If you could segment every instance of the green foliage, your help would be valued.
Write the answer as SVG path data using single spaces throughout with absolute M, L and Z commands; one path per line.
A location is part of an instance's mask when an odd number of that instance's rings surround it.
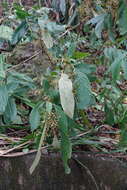
M 20 25 L 18 26 L 13 34 L 11 42 L 11 45 L 14 46 L 23 38 L 26 33 L 28 29 L 28 25 L 26 21 L 22 21 Z
M 0 113 L 3 118 L 4 123 L 7 124 L 13 123 L 17 122 L 18 112 L 16 104 L 16 97 L 18 96 L 19 99 L 27 95 L 28 90 L 35 88 L 35 87 L 31 78 L 30 78 L 24 74 L 19 73 L 10 71 L 7 72 L 8 69 L 6 64 L 5 61 L 3 54 L 1 54 L 0 57 L 1 68 L 0 91 L 0 102 L 1 100 L 0 109 Z
M 92 106 L 96 109 L 101 109 L 105 114 L 105 123 L 111 126 L 118 125 L 121 131 L 120 146 L 126 146 L 127 142 L 126 138 L 126 126 L 127 110 L 126 105 L 123 101 L 126 97 L 126 91 L 122 91 L 119 86 L 127 80 L 127 48 L 126 44 L 127 40 L 125 35 L 127 31 L 127 6 L 125 1 L 120 1 L 116 15 L 109 9 L 100 0 L 100 6 L 96 1 L 94 7 L 91 12 L 93 12 L 93 18 L 85 22 L 84 30 L 85 36 L 81 36 L 79 29 L 84 22 L 79 23 L 77 8 L 81 1 L 73 1 L 73 3 L 65 0 L 53 0 L 47 1 L 47 7 L 36 8 L 26 11 L 22 6 L 14 5 L 13 19 L 18 21 L 13 23 L 13 27 L 7 23 L 0 25 L 0 51 L 10 51 L 20 43 L 24 43 L 32 40 L 39 41 L 42 47 L 42 51 L 47 55 L 52 67 L 43 74 L 43 80 L 40 87 L 36 86 L 37 91 L 41 91 L 39 99 L 33 100 L 27 95 L 29 90 L 36 89 L 32 79 L 24 74 L 15 71 L 12 66 L 6 65 L 5 57 L 1 53 L 0 58 L 0 114 L 2 118 L 2 125 L 9 124 L 17 124 L 17 117 L 22 122 L 26 116 L 29 120 L 31 135 L 34 140 L 34 144 L 38 149 L 36 157 L 30 170 L 31 174 L 36 167 L 40 159 L 41 153 L 41 147 L 45 145 L 52 146 L 54 137 L 60 145 L 60 150 L 66 173 L 70 173 L 68 162 L 71 157 L 73 144 L 100 144 L 95 140 L 87 141 L 86 137 L 77 138 L 81 131 L 84 131 L 91 127 L 87 118 L 84 113 L 88 108 Z M 60 94 L 60 88 L 58 88 L 59 79 L 61 74 L 65 74 L 69 78 L 62 77 L 64 84 L 62 90 L 66 91 L 68 85 L 71 92 L 71 97 L 74 97 L 74 104 L 73 117 L 69 117 L 62 104 Z M 106 68 L 101 77 L 98 77 L 98 65 Z M 26 107 L 25 111 L 20 108 L 20 104 L 17 100 L 24 103 Z M 67 101 L 68 97 L 64 96 L 64 104 L 68 109 Z M 91 87 L 91 83 L 93 84 L 96 83 L 96 90 Z M 49 121 L 56 121 L 54 128 Z M 54 119 L 51 114 L 56 115 Z M 7 46 L 4 47 L 6 41 Z M 125 128 L 121 128 L 122 124 Z M 80 123 L 79 125 L 76 121 Z
M 123 35 L 127 33 L 127 19 L 126 21 L 127 15 L 127 5 L 125 0 L 120 0 L 120 3 L 118 11 L 118 24 L 121 36 L 122 35 Z
M 30 115 L 30 119 L 31 131 L 33 131 L 38 128 L 38 127 L 40 123 L 40 116 L 38 108 L 38 106 L 35 106 L 32 110 Z
M 69 132 L 68 119 L 67 117 L 60 107 L 56 106 L 55 105 L 56 113 L 58 118 L 58 122 L 61 136 L 61 152 L 63 161 L 64 163 L 65 171 L 68 175 L 70 172 L 70 168 L 68 166 L 68 159 L 70 159 L 71 158 L 72 148 L 71 142 L 69 138 Z
M 74 83 L 76 91 L 76 92 L 77 108 L 80 109 L 84 109 L 93 104 L 94 102 L 95 104 L 91 90 L 89 79 L 87 77 L 87 75 L 86 75 L 81 72 L 76 72 L 76 75 Z
M 3 114 L 5 111 L 6 107 L 8 103 L 8 100 L 9 96 L 8 98 L 9 94 L 8 96 L 7 86 L 5 85 L 1 85 L 0 88 L 0 103 L 1 101 L 0 110 L 0 114 Z

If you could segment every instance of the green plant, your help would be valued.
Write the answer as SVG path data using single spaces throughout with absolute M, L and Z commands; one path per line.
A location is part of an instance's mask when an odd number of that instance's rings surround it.
M 5 59 L 6 61 L 6 56 L 2 54 L 0 56 L 0 98 L 1 102 L 0 109 L 0 123 L 3 130 L 4 126 L 12 124 L 12 125 L 19 124 L 23 125 L 22 117 L 25 117 L 25 115 L 23 116 L 19 110 L 16 104 L 16 100 L 22 101 L 26 99 L 26 103 L 27 101 L 27 95 L 28 91 L 34 89 L 35 87 L 34 83 L 33 83 L 32 79 L 24 74 L 19 73 L 14 71 L 10 69 L 11 65 L 7 65 Z
M 56 22 L 51 20 L 49 16 L 50 9 L 44 7 L 38 10 L 34 9 L 28 12 L 24 11 L 21 7 L 15 5 L 16 15 L 19 20 L 19 24 L 15 28 L 14 33 L 11 28 L 8 27 L 8 33 L 5 39 L 1 36 L 2 40 L 8 40 L 9 49 L 4 50 L 10 51 L 19 43 L 24 39 L 25 42 L 30 37 L 38 40 L 51 62 L 55 66 L 53 70 L 49 71 L 43 76 L 44 78 L 42 84 L 42 96 L 40 101 L 32 104 L 32 110 L 29 116 L 29 121 L 31 126 L 31 130 L 34 135 L 35 133 L 35 138 L 38 142 L 38 150 L 37 154 L 30 171 L 32 173 L 38 163 L 40 156 L 40 152 L 41 146 L 45 144 L 45 140 L 49 139 L 47 143 L 54 144 L 54 137 L 60 145 L 60 149 L 65 168 L 66 173 L 70 173 L 70 169 L 68 165 L 68 161 L 71 157 L 72 148 L 71 137 L 78 134 L 80 131 L 84 131 L 84 127 L 76 123 L 77 115 L 79 115 L 81 110 L 85 109 L 89 106 L 95 103 L 93 94 L 91 90 L 89 78 L 90 77 L 90 73 L 95 71 L 95 67 L 83 65 L 82 62 L 75 61 L 75 59 L 81 59 L 90 55 L 76 51 L 76 46 L 75 39 L 77 39 L 77 35 L 72 34 L 67 36 L 69 41 L 63 39 L 61 35 L 65 32 L 71 33 L 68 30 L 68 25 L 57 24 Z M 23 74 L 15 73 L 15 72 L 7 72 L 12 75 L 7 77 L 7 82 L 11 78 L 13 84 L 8 83 L 9 89 L 12 84 L 14 88 L 11 96 L 15 96 L 16 85 L 18 86 L 24 84 L 24 91 L 25 89 L 24 96 L 33 81 L 28 77 Z M 49 119 L 46 119 L 53 113 L 56 119 L 55 119 L 58 126 L 52 129 L 49 127 Z M 60 45 L 59 40 L 63 43 L 61 43 L 62 50 L 58 57 L 55 53 L 54 42 L 53 38 L 56 38 L 56 48 L 59 48 Z M 49 53 L 48 49 L 54 54 L 59 61 L 58 63 L 52 58 L 51 53 Z M 13 112 L 16 110 L 16 106 L 12 105 Z M 6 26 L 2 25 L 4 31 L 6 30 Z M 16 94 L 19 99 L 18 92 L 21 92 L 21 88 Z M 50 133 L 46 134 L 49 129 L 50 128 Z M 16 76 L 18 78 L 17 81 L 15 80 Z M 14 122 L 14 118 L 12 118 L 12 122 Z M 50 122 L 53 122 L 52 117 Z M 23 78 L 25 81 L 23 84 Z M 40 131 L 38 136 L 38 131 Z
M 78 18 L 77 8 L 81 1 L 57 1 L 58 5 L 55 0 L 51 1 L 45 1 L 47 7 L 34 7 L 30 10 L 26 10 L 20 5 L 14 4 L 12 11 L 12 17 L 7 19 L 0 27 L 0 29 L 5 35 L 0 32 L 0 50 L 10 52 L 19 44 L 34 40 L 41 45 L 42 50 L 50 61 L 51 67 L 43 74 L 39 99 L 31 100 L 30 97 L 26 98 L 28 89 L 32 89 L 34 86 L 31 79 L 25 75 L 12 71 L 13 67 L 6 65 L 2 54 L 0 71 L 1 83 L 0 95 L 3 103 L 0 107 L 1 113 L 1 121 L 7 122 L 7 124 L 11 124 L 15 123 L 15 118 L 21 111 L 19 103 L 16 105 L 15 101 L 19 100 L 24 102 L 28 107 L 28 111 L 25 116 L 29 117 L 30 128 L 32 136 L 28 135 L 25 139 L 32 139 L 34 143 L 33 147 L 37 147 L 38 151 L 30 171 L 32 173 L 36 167 L 40 159 L 42 146 L 49 146 L 61 152 L 62 157 L 66 173 L 70 173 L 70 169 L 68 165 L 68 161 L 71 157 L 72 151 L 72 147 L 79 144 L 88 144 L 97 147 L 104 145 L 97 140 L 95 133 L 96 131 L 89 121 L 87 113 L 87 109 L 92 106 L 105 112 L 105 123 L 114 126 L 119 126 L 121 133 L 121 147 L 123 143 L 126 147 L 126 121 L 127 111 L 125 102 L 127 93 L 120 88 L 122 82 L 127 79 L 126 62 L 126 21 L 125 19 L 127 6 L 125 1 L 120 1 L 117 14 L 111 11 L 113 6 L 103 2 L 94 1 L 94 6 L 91 11 L 95 17 L 82 22 Z M 102 78 L 97 79 L 97 73 L 96 68 L 101 65 L 107 68 Z M 82 32 L 77 35 L 76 29 L 85 22 L 83 33 L 86 35 L 81 37 Z M 97 89 L 91 88 L 91 84 L 96 83 Z

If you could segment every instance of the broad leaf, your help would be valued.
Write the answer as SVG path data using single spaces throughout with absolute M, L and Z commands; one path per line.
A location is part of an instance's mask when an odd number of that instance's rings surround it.
M 91 90 L 90 83 L 86 75 L 80 72 L 76 72 L 75 82 L 74 83 L 76 91 L 76 92 L 77 108 L 80 109 L 84 109 L 86 108 L 94 103 L 95 103 L 94 100 Z
M 91 64 L 82 63 L 78 63 L 80 64 L 77 64 L 74 66 L 77 72 L 81 72 L 87 75 L 92 73 L 95 72 L 96 72 L 96 66 Z
M 61 104 L 64 111 L 68 116 L 68 117 L 73 118 L 74 110 L 75 103 L 74 102 L 74 96 L 72 90 L 73 90 L 72 83 L 67 74 L 61 74 L 61 77 L 59 81 L 59 89 Z
M 38 108 L 38 106 L 35 106 L 32 110 L 30 114 L 30 119 L 29 117 L 31 127 L 31 131 L 33 131 L 38 128 L 38 127 L 40 123 L 40 114 Z

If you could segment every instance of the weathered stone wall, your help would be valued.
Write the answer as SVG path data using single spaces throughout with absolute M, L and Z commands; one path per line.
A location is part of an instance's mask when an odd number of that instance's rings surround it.
M 78 155 L 73 155 L 73 157 L 79 160 L 84 166 L 84 167 L 80 164 L 74 159 L 70 160 L 71 174 L 68 175 L 64 173 L 63 163 L 62 162 L 59 155 L 57 154 L 42 155 L 40 162 L 36 169 L 32 175 L 29 174 L 29 169 L 35 156 L 35 153 L 27 154 L 28 155 L 9 157 L 0 157 L 0 190 L 29 190 L 27 189 L 34 190 L 127 190 L 127 164 L 119 161 L 120 160 L 103 157 L 97 157 L 90 154 L 83 153 Z

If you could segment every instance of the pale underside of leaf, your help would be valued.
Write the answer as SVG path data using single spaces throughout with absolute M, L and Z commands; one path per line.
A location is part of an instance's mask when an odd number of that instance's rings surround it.
M 59 81 L 59 89 L 61 104 L 64 111 L 70 118 L 73 118 L 74 112 L 74 107 L 75 105 L 73 92 L 72 89 L 73 91 L 72 83 L 67 74 L 61 74 L 61 77 Z

